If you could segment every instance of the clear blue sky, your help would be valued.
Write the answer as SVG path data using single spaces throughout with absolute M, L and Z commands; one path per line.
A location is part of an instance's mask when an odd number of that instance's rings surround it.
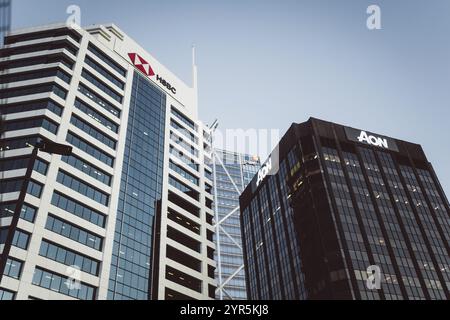
M 200 117 L 207 123 L 219 117 L 222 128 L 279 128 L 284 132 L 292 122 L 302 122 L 313 116 L 422 144 L 446 191 L 450 196 L 450 172 L 448 164 L 450 157 L 450 36 L 450 1 L 446 0 L 370 0 L 307 0 L 278 1 L 250 0 L 195 1 L 181 0 L 147 1 L 139 0 L 119 1 L 13 0 L 13 27 L 23 27 L 65 21 L 68 4 L 78 4 L 82 10 L 82 25 L 113 22 L 132 37 L 181 78 L 190 83 L 191 43 L 196 43 L 200 94 Z M 370 31 L 366 28 L 366 7 L 371 4 L 380 5 L 382 14 L 382 30 Z

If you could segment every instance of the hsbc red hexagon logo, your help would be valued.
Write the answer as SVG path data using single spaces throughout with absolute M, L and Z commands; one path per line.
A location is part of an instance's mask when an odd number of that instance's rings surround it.
M 136 53 L 128 53 L 128 55 L 132 62 L 138 70 L 142 71 L 145 74 L 150 77 L 150 76 L 154 76 L 155 74 L 149 63 L 144 59 Z

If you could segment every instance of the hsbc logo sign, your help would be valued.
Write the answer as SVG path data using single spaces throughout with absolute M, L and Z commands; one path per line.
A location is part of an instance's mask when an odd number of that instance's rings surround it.
M 158 82 L 168 90 L 174 94 L 176 94 L 177 91 L 175 87 L 174 87 L 161 76 L 158 74 L 156 74 L 149 63 L 139 55 L 136 53 L 128 53 L 128 55 L 135 67 L 150 78 L 156 75 L 156 81 Z
M 394 151 L 399 151 L 398 147 L 394 139 L 374 134 L 363 130 L 359 130 L 347 127 L 345 127 L 345 132 L 348 139 L 352 141 L 361 143 L 377 147 Z

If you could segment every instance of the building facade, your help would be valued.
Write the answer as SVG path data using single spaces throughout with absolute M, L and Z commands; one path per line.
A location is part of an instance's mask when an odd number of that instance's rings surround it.
M 240 198 L 242 230 L 249 299 L 449 299 L 450 281 L 450 213 L 449 204 L 433 168 L 419 145 L 311 118 L 303 124 L 293 124 L 272 154 Z
M 2 46 L 5 33 L 9 31 L 10 31 L 11 25 L 11 0 L 0 0 L 0 46 Z
M 0 207 L 0 250 L 2 262 L 0 266 L 0 297 L 16 299 L 213 299 L 215 291 L 212 192 L 211 165 L 210 131 L 197 120 L 196 68 L 193 64 L 193 87 L 186 85 L 145 50 L 114 25 L 96 25 L 85 28 L 53 25 L 10 32 L 1 51 L 0 68 L 2 126 L 0 168 L 1 182 Z M 73 146 L 72 156 L 61 156 L 38 152 L 36 161 L 29 157 L 37 140 L 51 141 Z M 24 200 L 19 200 L 26 170 L 32 160 L 33 169 Z
M 215 218 L 216 225 L 215 242 L 216 246 L 215 261 L 217 262 L 216 275 L 217 286 L 216 295 L 216 299 L 224 300 L 233 299 L 241 300 L 246 299 L 245 273 L 242 249 L 242 242 L 240 229 L 239 204 L 239 196 L 259 169 L 260 165 L 259 157 L 223 150 L 215 149 L 213 156 L 213 172 L 214 194 Z

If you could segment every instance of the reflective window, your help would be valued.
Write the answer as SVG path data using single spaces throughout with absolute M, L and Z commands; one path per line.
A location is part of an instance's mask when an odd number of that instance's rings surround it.
M 33 277 L 32 284 L 40 287 L 44 288 L 75 298 L 82 300 L 95 300 L 95 288 L 89 285 L 83 283 L 79 283 L 79 288 L 76 288 L 68 277 L 64 276 L 36 267 Z
M 55 244 L 50 242 L 46 240 L 42 240 L 42 241 L 39 253 L 40 255 L 68 266 L 77 266 L 80 270 L 93 275 L 97 276 L 99 269 L 99 262 L 79 253 L 66 248 L 60 245 Z
M 83 69 L 82 72 L 82 77 L 93 84 L 94 85 L 99 89 L 112 98 L 120 103 L 122 103 L 122 96 L 112 89 L 102 81 L 100 80 L 91 73 L 85 69 Z
M 102 204 L 102 205 L 107 206 L 109 201 L 109 196 L 79 179 L 61 170 L 60 170 L 57 177 L 57 181 L 65 186 L 70 188 L 75 191 L 89 198 Z
M 4 271 L 4 275 L 15 279 L 19 279 L 21 275 L 23 262 L 16 259 L 10 258 L 8 258 L 6 263 Z
M 102 238 L 90 232 L 80 228 L 79 227 L 53 215 L 49 214 L 46 224 L 46 229 L 50 230 L 54 232 L 77 242 L 97 250 L 101 251 L 102 247 Z
M 30 234 L 21 230 L 17 229 L 14 234 L 12 245 L 22 249 L 27 250 L 29 241 Z
M 120 110 L 111 104 L 91 90 L 82 84 L 80 84 L 78 88 L 79 91 L 83 94 L 89 98 L 101 107 L 112 114 L 113 115 L 117 117 L 120 117 Z
M 2 114 L 10 114 L 30 111 L 41 110 L 46 109 L 54 113 L 59 116 L 61 116 L 63 108 L 54 102 L 50 100 L 48 101 L 37 101 L 21 103 L 17 104 L 3 105 L 2 108 Z
M 61 194 L 57 192 L 55 192 L 52 198 L 51 204 L 59 208 L 75 215 L 99 226 L 104 228 L 105 220 L 105 216 L 95 210 L 90 208 L 79 202 Z
M 112 167 L 114 162 L 114 158 L 110 156 L 90 143 L 70 132 L 68 132 L 66 139 L 66 141 L 76 147 L 92 156 L 102 162 Z
M 93 108 L 80 100 L 77 99 L 75 102 L 75 107 L 83 112 L 95 120 L 116 133 L 118 132 L 118 125 L 104 116 L 98 112 Z
M 94 178 L 95 179 L 109 186 L 110 186 L 111 182 L 111 175 L 110 175 L 106 173 L 102 170 L 92 165 L 86 161 L 76 156 L 72 155 L 70 156 L 62 156 L 61 160 Z
M 94 54 L 96 56 L 115 70 L 120 74 L 125 77 L 126 75 L 126 70 L 124 69 L 120 66 L 111 58 L 91 43 L 88 46 L 88 50 Z
M 123 82 L 104 68 L 98 64 L 92 59 L 88 56 L 86 56 L 85 61 L 85 63 L 98 72 L 107 79 L 118 87 L 123 90 L 125 86 Z
M 72 115 L 70 122 L 76 127 L 80 129 L 94 138 L 103 143 L 107 146 L 113 149 L 115 149 L 116 145 L 116 141 L 113 139 L 109 137 L 99 130 L 93 127 L 88 123 L 85 121 L 74 115 Z

